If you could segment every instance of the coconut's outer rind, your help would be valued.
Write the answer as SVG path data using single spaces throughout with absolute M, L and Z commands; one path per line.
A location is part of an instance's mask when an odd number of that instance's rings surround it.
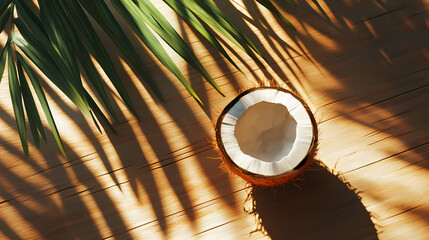
M 247 90 L 240 94 L 227 105 L 218 118 L 215 128 L 216 141 L 214 143 L 214 147 L 221 157 L 224 164 L 232 172 L 241 177 L 245 180 L 255 185 L 268 186 L 273 186 L 285 183 L 296 177 L 305 170 L 308 165 L 312 162 L 317 148 L 318 134 L 316 121 L 308 106 L 302 99 L 292 92 L 279 87 L 255 87 Z M 256 90 L 261 90 L 264 89 L 273 89 L 290 94 L 302 104 L 306 110 L 310 118 L 313 128 L 313 138 L 309 149 L 306 156 L 303 159 L 294 169 L 278 175 L 272 176 L 268 176 L 252 173 L 236 165 L 229 156 L 226 151 L 221 138 L 220 130 L 223 119 L 226 113 L 239 101 L 241 97 Z
M 314 149 L 313 153 L 308 155 L 299 165 L 299 167 L 291 171 L 286 174 L 276 178 L 270 177 L 265 177 L 246 174 L 236 167 L 236 165 L 231 165 L 231 161 L 227 160 L 225 156 L 221 152 L 219 148 L 216 143 L 215 149 L 221 157 L 222 161 L 221 168 L 227 172 L 229 172 L 239 176 L 240 177 L 253 185 L 265 186 L 268 187 L 275 186 L 287 183 L 294 179 L 299 175 L 306 170 L 309 165 L 313 162 L 316 153 L 316 149 Z
M 283 174 L 288 171 L 292 171 L 305 157 L 308 153 L 313 139 L 313 126 L 309 115 L 301 102 L 295 97 L 288 93 L 274 89 L 258 89 L 243 96 L 232 106 L 224 116 L 222 122 L 220 129 L 220 135 L 226 152 L 237 166 L 249 172 L 266 176 L 275 176 Z M 264 102 L 269 103 L 268 107 L 262 111 L 269 109 L 274 105 L 279 104 L 286 108 L 293 120 L 293 129 L 283 130 L 283 133 L 295 135 L 292 143 L 288 141 L 277 140 L 277 144 L 282 143 L 281 149 L 286 146 L 291 149 L 276 156 L 278 158 L 263 156 L 260 158 L 242 151 L 251 145 L 240 146 L 236 135 L 244 132 L 237 132 L 240 121 L 254 107 Z M 249 120 L 248 124 L 263 124 L 263 126 L 253 127 L 246 129 L 244 134 L 248 134 L 255 133 L 259 127 L 266 128 L 273 124 L 274 118 L 270 119 L 264 119 L 270 115 L 259 112 L 264 120 Z M 262 135 L 255 136 L 252 140 L 258 142 L 252 151 L 262 151 L 257 153 L 272 154 L 279 154 L 279 151 L 267 153 L 264 147 L 268 147 L 267 142 L 262 139 Z M 269 135 L 266 130 L 264 134 Z M 265 120 L 269 121 L 264 124 Z M 289 132 L 294 130 L 294 133 Z M 273 148 L 273 145 L 268 146 Z M 272 128 L 267 128 L 273 130 Z

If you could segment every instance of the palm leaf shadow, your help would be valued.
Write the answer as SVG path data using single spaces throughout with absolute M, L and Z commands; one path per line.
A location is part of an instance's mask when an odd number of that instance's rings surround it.
M 298 71 L 302 74 L 304 73 L 294 59 L 296 56 L 305 55 L 304 51 L 299 43 L 296 41 L 293 42 L 298 46 L 298 50 L 282 39 L 282 37 L 278 35 L 267 21 L 262 13 L 258 8 L 256 2 L 250 1 L 244 1 L 245 11 L 248 11 L 253 17 L 252 19 L 243 14 L 242 10 L 238 9 L 235 5 L 230 2 L 215 1 L 224 12 L 230 16 L 233 22 L 236 23 L 239 28 L 243 30 L 255 44 L 261 52 L 269 66 L 280 79 L 274 78 L 264 66 L 260 66 L 259 70 L 261 70 L 265 78 L 269 80 L 280 81 L 284 82 L 289 88 L 296 92 L 297 90 L 295 86 L 288 80 L 291 78 L 286 75 L 284 70 L 278 65 L 280 61 L 277 61 L 272 57 L 273 53 L 279 58 L 281 63 L 285 64 L 287 68 L 290 72 L 299 82 Z M 283 29 L 291 39 L 295 39 L 295 32 L 281 20 L 277 20 L 280 26 L 284 26 Z M 262 37 L 258 37 L 249 26 L 249 24 L 254 26 L 260 31 Z M 275 43 L 280 44 L 287 56 L 283 55 Z M 270 46 L 272 50 L 268 50 L 266 46 Z M 289 60 L 294 64 L 289 64 L 287 60 Z M 267 44 L 262 43 L 266 40 Z M 253 69 L 254 72 L 257 69 Z
M 317 31 L 296 34 L 314 60 L 342 86 L 339 90 L 329 89 L 320 92 L 332 97 L 332 101 L 337 101 L 342 105 L 335 107 L 336 114 L 326 121 L 339 117 L 343 117 L 364 126 L 386 134 L 401 141 L 412 151 L 407 151 L 411 155 L 401 154 L 401 158 L 405 161 L 428 169 L 425 147 L 428 143 L 425 139 L 427 132 L 419 132 L 423 135 L 416 134 L 416 129 L 427 129 L 428 118 L 424 106 L 427 102 L 427 89 L 429 85 L 426 77 L 429 68 L 427 52 L 429 48 L 426 22 L 428 17 L 424 10 L 424 4 L 420 1 L 387 1 L 365 2 L 353 1 L 349 4 L 333 1 L 325 1 L 326 7 L 337 26 L 333 29 L 331 21 L 314 21 L 315 18 L 320 19 L 325 14 L 320 14 L 305 1 L 301 0 L 297 3 L 304 14 L 310 17 L 295 16 L 300 19 L 303 26 L 309 26 Z M 332 42 L 335 47 L 326 47 L 325 43 L 312 36 L 316 32 L 325 34 Z M 277 4 L 281 10 L 292 15 L 297 14 L 290 10 L 286 4 Z M 396 150 L 388 150 L 388 154 L 392 155 L 397 154 Z M 417 162 L 411 154 L 418 154 Z M 381 110 L 390 114 L 380 114 Z M 349 99 L 343 101 L 344 95 Z
M 87 238 L 90 236 L 96 238 L 102 238 L 103 233 L 100 232 L 85 203 L 83 196 L 90 194 L 99 208 L 105 210 L 101 212 L 111 232 L 126 230 L 125 224 L 117 208 L 106 192 L 99 190 L 103 189 L 101 184 L 86 166 L 83 162 L 95 159 L 84 160 L 83 158 L 79 158 L 77 153 L 70 150 L 68 151 L 70 159 L 67 164 L 60 160 L 61 157 L 51 151 L 47 151 L 43 145 L 41 153 L 44 159 L 49 159 L 44 167 L 30 160 L 26 162 L 26 166 L 32 169 L 35 173 L 31 175 L 24 177 L 9 170 L 3 174 L 4 181 L 0 185 L 0 197 L 7 200 L 0 203 L 4 204 L 5 209 L 13 208 L 24 219 L 42 236 L 50 238 Z M 31 181 L 31 178 L 38 175 L 45 179 L 53 187 L 47 187 L 41 189 Z M 24 158 L 20 150 L 12 145 L 4 143 L 3 146 L 11 153 L 16 153 L 18 157 Z M 15 234 L 11 226 L 5 224 L 1 226 L 1 231 L 11 236 Z M 71 170 L 76 177 L 81 187 L 87 188 L 83 192 L 79 190 L 77 185 L 74 184 L 69 174 Z M 13 117 L 2 114 L 2 120 L 13 126 Z M 60 209 L 52 197 L 52 195 L 57 195 L 61 202 Z M 19 167 L 20 164 L 10 167 L 0 164 L 0 169 Z M 76 219 L 75 216 L 79 216 L 79 222 L 83 223 L 79 228 L 75 223 Z M 35 209 L 31 207 L 33 204 L 44 207 L 40 209 Z M 6 139 L 0 138 L 0 142 L 7 142 Z M 49 134 L 48 141 L 54 141 Z M 11 189 L 15 190 L 13 194 L 10 193 Z M 131 237 L 127 232 L 126 237 Z M 38 222 L 33 220 L 38 218 Z

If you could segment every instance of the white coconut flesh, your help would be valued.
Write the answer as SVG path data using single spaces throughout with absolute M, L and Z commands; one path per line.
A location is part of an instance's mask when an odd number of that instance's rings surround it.
M 251 92 L 243 96 L 231 107 L 222 120 L 220 129 L 221 139 L 226 152 L 232 161 L 238 166 L 246 171 L 260 175 L 269 176 L 274 176 L 283 174 L 295 168 L 307 155 L 313 140 L 313 127 L 311 119 L 306 109 L 299 100 L 289 93 L 275 89 L 259 89 Z

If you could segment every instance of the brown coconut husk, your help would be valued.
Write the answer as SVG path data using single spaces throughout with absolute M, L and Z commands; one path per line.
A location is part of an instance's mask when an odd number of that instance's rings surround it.
M 317 124 L 313 114 L 306 103 L 296 94 L 290 91 L 280 87 L 254 87 L 245 91 L 240 94 L 227 105 L 218 118 L 215 128 L 215 133 L 214 140 L 212 143 L 214 148 L 218 153 L 222 161 L 221 168 L 227 172 L 240 176 L 241 178 L 254 185 L 265 186 L 274 186 L 284 184 L 294 179 L 299 175 L 306 170 L 308 166 L 312 163 L 317 150 L 318 134 Z M 280 175 L 272 176 L 266 176 L 253 173 L 241 168 L 234 163 L 227 153 L 224 147 L 220 134 L 220 129 L 222 121 L 225 115 L 236 102 L 243 96 L 251 92 L 260 89 L 274 89 L 288 93 L 293 96 L 301 102 L 309 115 L 313 126 L 313 138 L 312 143 L 305 157 L 295 168 Z

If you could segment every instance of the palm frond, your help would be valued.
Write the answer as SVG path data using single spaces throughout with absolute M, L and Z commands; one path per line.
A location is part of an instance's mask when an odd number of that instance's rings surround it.
M 9 57 L 8 58 L 8 69 L 9 87 L 15 119 L 17 123 L 18 131 L 23 149 L 26 156 L 28 156 L 28 142 L 27 138 L 25 118 L 23 106 L 22 101 L 21 87 L 20 87 L 15 64 L 13 57 L 13 53 L 10 44 L 7 49 Z
M 66 156 L 66 155 L 62 141 L 58 130 L 52 114 L 47 100 L 43 90 L 39 81 L 39 80 L 27 61 L 18 53 L 17 52 L 17 57 L 20 63 L 27 74 L 38 99 L 43 110 L 45 114 L 45 116 L 59 148 L 63 155 Z
M 40 117 L 39 113 L 34 100 L 23 71 L 22 66 L 19 59 L 17 59 L 17 65 L 19 82 L 22 94 L 22 98 L 23 98 L 28 120 L 32 134 L 36 147 L 40 147 L 39 132 L 46 143 L 46 137 Z
M 106 4 L 102 1 L 93 1 L 79 0 L 79 2 L 85 9 L 97 22 L 110 37 L 129 61 L 136 70 L 139 75 L 142 76 L 148 85 L 161 100 L 164 101 L 160 91 L 157 85 L 152 78 L 141 60 L 138 56 L 130 41 L 127 37 L 125 33 Z
M 164 0 L 165 3 L 169 5 L 169 7 L 173 9 L 187 24 L 192 27 L 196 30 L 214 46 L 215 46 L 218 51 L 238 70 L 244 74 L 243 72 L 231 58 L 216 38 L 210 31 L 207 27 L 205 27 L 201 21 L 180 1 L 172 0 Z
M 127 93 L 123 84 L 111 60 L 98 35 L 94 34 L 95 30 L 84 11 L 80 5 L 70 1 L 64 0 L 66 1 L 61 1 L 63 7 L 70 21 L 74 28 L 74 33 L 78 33 L 78 34 L 85 44 L 89 51 L 100 65 L 119 94 L 125 103 L 132 113 L 136 114 L 135 108 L 132 103 L 130 98 Z M 87 60 L 86 61 L 86 56 L 79 58 L 83 66 Z
M 75 1 L 61 0 L 56 1 L 38 0 L 38 9 L 23 0 L 3 0 L 0 4 L 0 31 L 8 31 L 9 38 L 0 52 L 0 77 L 3 75 L 7 60 L 9 85 L 13 110 L 24 153 L 28 157 L 28 143 L 26 129 L 26 120 L 28 120 L 35 145 L 40 147 L 40 136 L 46 142 L 46 135 L 36 102 L 37 99 L 63 156 L 67 155 L 42 86 L 34 68 L 38 68 L 50 81 L 76 105 L 85 116 L 93 119 L 97 127 L 101 130 L 97 119 L 115 131 L 104 111 L 104 109 L 116 122 L 118 119 L 105 87 L 105 83 L 95 65 L 95 61 L 100 66 L 131 113 L 138 117 L 137 112 L 109 55 L 98 34 L 106 34 L 115 44 L 127 62 L 139 77 L 143 79 L 146 85 L 160 100 L 164 102 L 161 91 L 131 43 L 123 28 L 115 17 L 115 10 L 127 22 L 128 26 L 161 63 L 178 79 L 189 93 L 201 104 L 203 103 L 171 57 L 163 47 L 160 41 L 164 41 L 180 56 L 201 74 L 217 91 L 223 95 L 221 90 L 188 44 L 150 1 L 140 0 L 109 0 L 115 9 L 109 7 L 105 1 L 93 1 L 79 0 Z M 220 43 L 220 37 L 224 38 L 247 54 L 257 63 L 262 65 L 263 56 L 252 41 L 210 0 L 163 0 L 167 5 L 191 27 L 211 44 L 238 70 L 242 71 Z M 291 26 L 290 22 L 281 14 L 269 0 L 255 0 Z M 82 77 L 83 73 L 104 106 L 103 110 L 84 86 Z M 97 33 L 91 18 L 100 26 L 104 33 Z
M 4 72 L 7 58 L 7 50 L 8 46 L 10 43 L 10 41 L 8 40 L 1 52 L 0 57 L 0 83 Z
M 13 8 L 10 6 L 9 6 L 4 14 L 2 13 L 3 14 L 0 19 L 0 32 L 3 31 L 8 21 L 12 15 Z M 0 10 L 1 12 L 1 8 Z
M 122 15 L 127 22 L 141 40 L 151 51 L 165 67 L 171 71 L 179 80 L 185 87 L 188 91 L 198 102 L 202 103 L 201 101 L 179 69 L 167 53 L 153 33 L 152 33 L 144 20 L 146 16 L 143 13 L 132 1 L 122 0 L 117 1 L 115 0 L 112 3 Z M 141 16 L 145 16 L 142 18 Z
M 12 0 L 3 0 L 0 4 L 0 16 L 3 15 L 5 11 L 9 6 Z

